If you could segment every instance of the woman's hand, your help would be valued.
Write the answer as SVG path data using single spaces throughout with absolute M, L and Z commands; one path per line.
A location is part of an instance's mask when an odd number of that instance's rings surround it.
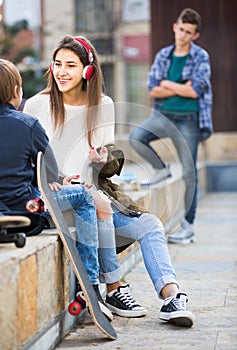
M 62 185 L 57 182 L 52 182 L 54 183 L 49 183 L 49 187 L 51 191 L 55 191 L 56 192 L 62 189 Z
M 72 180 L 74 180 L 78 181 L 78 185 L 80 182 L 78 180 L 80 177 L 80 175 L 70 175 L 72 176 L 68 176 L 64 177 L 63 181 L 63 185 L 71 185 Z
M 90 184 L 86 184 L 85 182 L 79 182 L 78 180 L 80 177 L 80 175 L 71 175 L 73 176 L 68 176 L 63 179 L 63 185 L 67 185 L 78 184 L 76 183 L 84 185 L 84 186 L 89 189 L 94 185 Z M 73 180 L 76 180 L 74 183 Z
M 108 155 L 108 151 L 106 147 L 101 147 L 99 154 L 96 149 L 93 147 L 92 146 L 89 152 L 89 159 L 94 162 L 101 163 L 106 163 L 107 161 Z

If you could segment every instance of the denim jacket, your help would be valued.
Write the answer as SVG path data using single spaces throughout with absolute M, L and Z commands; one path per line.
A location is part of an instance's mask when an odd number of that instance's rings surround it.
M 201 141 L 206 139 L 213 133 L 212 114 L 212 89 L 210 80 L 211 72 L 209 57 L 208 53 L 201 47 L 193 43 L 191 43 L 190 51 L 182 73 L 183 80 L 191 80 L 193 89 L 194 89 L 198 96 L 199 104 L 199 125 L 201 132 Z M 171 62 L 172 53 L 174 49 L 174 45 L 170 45 L 160 50 L 156 55 L 149 74 L 148 81 L 149 92 L 156 86 L 159 86 L 161 80 L 166 79 Z M 153 100 L 153 108 L 159 111 L 159 107 L 161 103 L 161 99 L 155 98 Z
M 4 105 L 0 104 L 0 201 L 2 201 L 12 210 L 25 210 L 25 205 L 27 201 L 35 197 L 35 191 L 33 182 L 35 177 L 34 171 L 37 161 L 37 155 L 39 151 L 45 152 L 46 158 L 48 181 L 51 182 L 57 180 L 58 174 L 58 170 L 55 158 L 49 144 L 48 139 L 44 130 L 36 118 L 19 111 L 11 104 Z

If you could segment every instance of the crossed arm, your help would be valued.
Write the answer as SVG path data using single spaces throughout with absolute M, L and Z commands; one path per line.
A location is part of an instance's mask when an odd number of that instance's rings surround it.
M 159 86 L 155 86 L 150 92 L 150 97 L 155 98 L 166 98 L 177 95 L 184 97 L 193 98 L 197 98 L 198 96 L 194 89 L 192 88 L 192 84 L 190 80 L 183 84 L 177 83 L 167 80 L 162 80 Z

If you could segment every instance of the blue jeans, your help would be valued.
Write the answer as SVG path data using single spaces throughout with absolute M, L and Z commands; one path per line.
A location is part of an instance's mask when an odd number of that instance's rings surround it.
M 113 224 L 115 228 L 115 234 L 136 240 L 140 243 L 142 253 L 145 266 L 156 290 L 159 297 L 161 297 L 161 289 L 167 284 L 174 283 L 178 284 L 176 280 L 176 275 L 171 262 L 162 223 L 157 217 L 151 214 L 145 213 L 138 217 L 129 217 L 120 212 L 117 212 L 113 206 Z M 98 226 L 99 230 L 99 239 L 101 248 L 99 250 L 100 260 L 100 267 L 104 273 L 109 271 L 110 283 L 120 280 L 119 271 L 119 267 L 115 250 L 112 245 L 115 244 L 114 236 L 110 230 L 110 233 L 102 227 Z
M 99 283 L 98 242 L 98 232 L 96 210 L 94 203 L 94 200 L 90 192 L 82 185 L 73 185 L 69 186 L 63 186 L 62 190 L 52 193 L 62 211 L 72 210 L 74 214 L 77 237 L 76 245 L 79 253 L 89 277 L 90 281 L 94 285 Z
M 200 130 L 198 124 L 198 115 L 194 114 L 186 116 L 176 116 L 168 114 L 164 115 L 158 112 L 153 111 L 149 119 L 146 120 L 133 130 L 129 138 L 130 143 L 137 153 L 145 159 L 148 160 L 154 169 L 160 169 L 164 167 L 164 163 L 150 144 L 154 140 L 170 137 L 176 149 L 183 168 L 183 179 L 185 183 L 185 219 L 192 224 L 195 218 L 197 202 L 198 176 L 196 166 L 197 155 L 200 138 Z
M 98 229 L 99 245 L 98 254 L 100 269 L 100 282 L 110 284 L 121 280 L 121 272 L 117 257 L 116 249 L 115 234 L 115 229 L 112 215 L 109 219 L 103 220 L 98 219 Z

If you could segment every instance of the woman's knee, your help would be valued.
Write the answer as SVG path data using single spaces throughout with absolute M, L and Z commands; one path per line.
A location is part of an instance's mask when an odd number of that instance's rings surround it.
M 111 203 L 107 196 L 102 193 L 103 192 L 96 191 L 94 192 L 92 192 L 92 194 L 96 208 L 97 218 L 103 220 L 105 220 L 111 217 L 113 212 L 112 213 Z
M 103 220 L 109 219 L 112 215 L 112 212 L 108 211 L 110 210 L 110 208 L 106 208 L 100 209 L 96 208 L 96 210 L 97 218 Z
M 131 145 L 132 143 L 133 145 L 134 141 L 138 141 L 140 142 L 142 138 L 141 135 L 141 130 L 139 128 L 135 128 L 130 134 L 129 137 L 129 141 Z
M 146 233 L 153 232 L 155 232 L 159 234 L 164 235 L 164 227 L 160 219 L 156 216 L 152 214 L 148 213 L 144 213 L 141 217 L 141 221 L 142 220 L 140 224 L 144 227 L 146 227 Z

